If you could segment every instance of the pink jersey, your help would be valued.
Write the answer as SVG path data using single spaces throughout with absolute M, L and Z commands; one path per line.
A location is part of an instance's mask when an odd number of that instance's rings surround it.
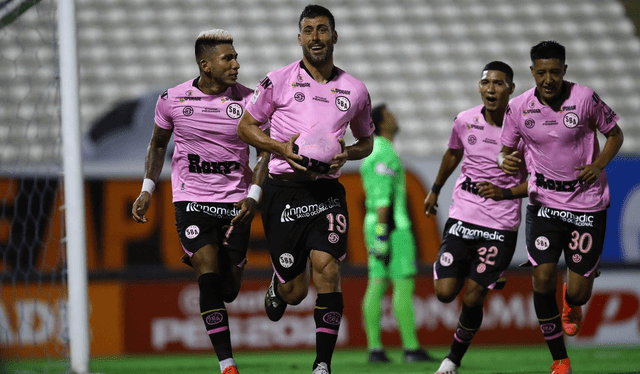
M 217 95 L 206 95 L 197 88 L 197 78 L 169 89 L 160 95 L 156 106 L 155 123 L 161 128 L 173 131 L 175 146 L 172 162 L 171 176 L 174 201 L 215 202 L 236 202 L 246 197 L 248 187 L 251 182 L 252 171 L 249 165 L 249 149 L 247 144 L 240 140 L 237 134 L 237 125 L 247 103 L 253 94 L 252 90 L 240 84 L 228 88 L 224 93 Z
M 524 143 L 529 156 L 528 161 L 531 174 L 528 189 L 530 204 L 560 209 L 582 212 L 594 212 L 604 210 L 609 206 L 610 198 L 606 174 L 604 169 L 593 184 L 582 183 L 577 180 L 580 171 L 576 167 L 590 164 L 601 154 L 596 129 L 605 134 L 614 128 L 619 118 L 613 110 L 600 99 L 598 95 L 589 88 L 570 82 L 565 82 L 565 88 L 571 91 L 558 112 L 540 102 L 535 87 L 511 100 L 505 116 L 504 130 L 501 139 L 502 144 L 511 147 L 521 139 Z
M 497 156 L 502 148 L 499 142 L 502 129 L 487 123 L 484 116 L 484 106 L 481 105 L 460 113 L 454 121 L 452 132 L 448 144 L 449 149 L 464 149 L 464 158 L 461 165 L 461 174 L 456 182 L 448 217 L 497 230 L 517 230 L 520 224 L 521 216 L 521 199 L 497 201 L 478 196 L 477 182 L 487 181 L 501 188 L 508 188 L 516 186 L 526 180 L 527 174 L 525 168 L 516 176 L 508 176 L 497 166 Z
M 371 104 L 368 92 L 364 84 L 339 68 L 334 68 L 334 74 L 327 84 L 317 83 L 305 68 L 303 62 L 299 60 L 287 66 L 269 73 L 258 85 L 251 101 L 247 106 L 247 111 L 257 120 L 264 123 L 270 121 L 270 136 L 277 141 L 287 141 L 298 132 L 302 135 L 295 141 L 300 147 L 300 154 L 327 163 L 336 155 L 342 152 L 338 139 L 344 136 L 347 126 L 350 126 L 354 138 L 368 137 L 373 133 L 374 127 L 371 117 Z M 269 172 L 273 174 L 292 173 L 294 169 L 280 156 L 272 155 L 269 165 Z M 340 173 L 326 177 L 337 178 Z

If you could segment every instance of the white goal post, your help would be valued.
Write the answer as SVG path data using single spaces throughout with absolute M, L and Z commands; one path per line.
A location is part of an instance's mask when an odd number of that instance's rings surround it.
M 90 350 L 89 340 L 88 293 L 84 195 L 84 185 L 80 136 L 77 47 L 76 37 L 75 0 L 58 0 L 59 58 L 60 69 L 61 115 L 62 138 L 63 148 L 62 153 L 64 180 L 65 222 L 67 257 L 68 291 L 68 319 L 71 372 L 79 374 L 89 373 Z

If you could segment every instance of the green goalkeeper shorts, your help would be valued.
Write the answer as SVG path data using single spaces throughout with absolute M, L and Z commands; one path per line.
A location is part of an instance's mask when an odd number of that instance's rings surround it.
M 417 274 L 416 257 L 416 248 L 413 234 L 410 228 L 403 229 L 397 228 L 391 232 L 390 237 L 389 263 L 385 266 L 385 262 L 371 255 L 368 256 L 368 270 L 369 278 L 382 278 L 399 279 Z M 373 244 L 375 236 L 375 222 L 370 223 L 365 221 L 364 234 L 366 247 L 370 248 Z

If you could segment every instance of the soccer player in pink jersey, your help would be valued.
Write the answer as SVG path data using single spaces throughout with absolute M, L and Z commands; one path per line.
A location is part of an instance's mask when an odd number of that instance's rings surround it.
M 159 97 L 156 107 L 155 123 L 145 162 L 145 177 L 141 193 L 132 206 L 133 219 L 144 224 L 148 219 L 145 215 L 150 205 L 152 194 L 162 169 L 167 145 L 173 132 L 175 145 L 171 169 L 171 178 L 177 228 L 185 255 L 182 260 L 195 269 L 200 292 L 200 308 L 207 332 L 218 357 L 221 373 L 226 374 L 237 374 L 238 370 L 232 354 L 228 315 L 225 306 L 237 297 L 245 264 L 250 232 L 250 224 L 256 212 L 262 185 L 267 175 L 267 153 L 260 151 L 254 174 L 249 165 L 249 146 L 237 137 L 237 123 L 253 93 L 251 89 L 237 83 L 239 65 L 231 34 L 224 30 L 216 29 L 202 32 L 195 41 L 195 57 L 201 74 L 197 77 L 167 90 Z
M 551 367 L 551 374 L 571 373 L 571 365 L 565 347 L 563 331 L 570 336 L 577 334 L 581 323 L 581 308 L 589 299 L 603 247 L 606 225 L 606 213 L 610 199 L 605 167 L 615 157 L 623 142 L 623 134 L 617 123 L 619 119 L 615 112 L 591 89 L 566 80 L 565 48 L 555 41 L 544 41 L 531 48 L 530 55 L 532 63 L 531 70 L 536 86 L 513 99 L 510 103 L 505 115 L 504 129 L 500 139 L 503 146 L 497 162 L 507 175 L 519 172 L 521 157 L 515 150 L 516 143 L 523 142 L 527 153 L 527 166 L 531 174 L 528 186 L 529 204 L 526 215 L 526 242 L 529 260 L 533 267 L 534 305 L 542 332 L 554 361 Z M 563 252 L 568 270 L 563 292 L 563 310 L 561 315 L 556 301 L 557 263 Z M 606 142 L 601 153 L 596 130 L 605 135 Z
M 504 284 L 501 276 L 509 266 L 516 248 L 517 232 L 521 218 L 521 197 L 526 196 L 525 182 L 527 175 L 525 170 L 513 176 L 506 176 L 495 163 L 495 156 L 500 150 L 499 138 L 502 130 L 503 119 L 510 95 L 514 92 L 513 71 L 509 65 L 500 61 L 492 61 L 483 68 L 479 86 L 479 90 L 483 104 L 460 113 L 455 119 L 447 150 L 444 155 L 435 182 L 424 203 L 427 216 L 437 213 L 436 207 L 441 188 L 462 160 L 461 175 L 457 179 L 440 249 L 437 260 L 434 264 L 434 283 L 436 296 L 444 303 L 453 302 L 466 283 L 461 312 L 450 351 L 435 374 L 457 374 L 463 357 L 480 327 L 483 317 L 483 304 L 490 289 L 499 288 Z
M 280 320 L 288 304 L 297 305 L 307 296 L 311 275 L 318 294 L 314 316 L 316 328 L 316 357 L 313 367 L 313 374 L 330 374 L 331 360 L 336 343 L 343 310 L 340 269 L 347 250 L 348 215 L 345 190 L 337 178 L 346 161 L 364 158 L 372 152 L 374 127 L 371 118 L 371 103 L 365 84 L 333 65 L 333 49 L 338 39 L 334 17 L 328 9 L 317 5 L 308 5 L 300 15 L 298 40 L 303 52 L 302 59 L 280 69 L 270 72 L 259 84 L 238 126 L 238 135 L 247 143 L 270 152 L 269 173 L 264 189 L 263 221 L 274 270 L 272 281 L 265 298 L 266 315 L 273 321 Z M 346 147 L 343 138 L 348 126 L 356 139 L 354 144 Z M 270 138 L 259 127 L 270 122 Z

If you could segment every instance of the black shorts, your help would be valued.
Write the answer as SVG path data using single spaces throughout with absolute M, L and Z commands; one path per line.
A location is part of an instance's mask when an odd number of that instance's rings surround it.
M 563 251 L 568 269 L 578 274 L 588 277 L 596 270 L 603 250 L 606 228 L 607 214 L 606 210 L 588 213 L 562 210 L 531 205 L 527 206 L 526 222 L 526 242 L 529 259 L 534 266 L 546 263 L 557 263 Z
M 446 222 L 441 246 L 438 255 L 438 259 L 434 264 L 434 279 L 451 278 L 463 279 L 469 277 L 479 284 L 486 288 L 492 289 L 497 281 L 510 264 L 517 244 L 517 231 L 497 230 L 449 218 Z
M 281 181 L 268 178 L 263 189 L 263 204 L 262 217 L 273 267 L 281 282 L 288 282 L 306 270 L 307 260 L 312 249 L 327 252 L 341 261 L 346 257 L 348 226 L 349 222 L 347 209 L 345 188 L 335 179 L 322 179 L 311 182 L 301 182 Z
M 177 229 L 183 249 L 190 257 L 201 248 L 207 244 L 218 245 L 221 261 L 229 260 L 232 265 L 242 266 L 246 260 L 250 231 L 250 224 L 239 226 L 235 225 L 231 228 L 230 221 L 238 214 L 239 209 L 235 208 L 232 203 L 209 203 L 187 202 L 174 202 Z

